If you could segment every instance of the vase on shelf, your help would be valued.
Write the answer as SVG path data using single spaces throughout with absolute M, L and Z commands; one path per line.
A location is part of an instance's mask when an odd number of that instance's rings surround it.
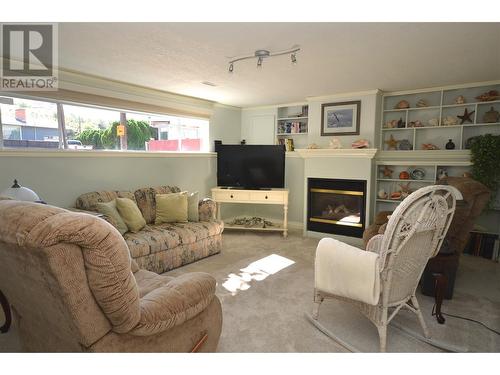
M 445 147 L 447 150 L 451 150 L 455 149 L 455 145 L 452 141 L 452 139 L 448 139 L 450 140 L 446 143 Z

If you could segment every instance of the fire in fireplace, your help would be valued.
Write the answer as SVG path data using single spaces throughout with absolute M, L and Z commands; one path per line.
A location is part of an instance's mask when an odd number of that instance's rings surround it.
M 307 229 L 313 231 L 343 235 L 354 237 L 361 237 L 365 227 L 366 185 L 366 181 L 359 180 L 330 179 L 308 178 L 308 212 Z

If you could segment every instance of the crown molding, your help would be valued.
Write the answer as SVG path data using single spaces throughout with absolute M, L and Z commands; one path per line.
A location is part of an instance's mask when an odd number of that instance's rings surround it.
M 164 107 L 170 107 L 189 112 L 190 111 L 202 112 L 209 115 L 213 112 L 214 102 L 154 89 L 109 79 L 84 73 L 60 68 L 58 71 L 59 75 L 59 88 L 79 92 L 110 97 L 156 105 Z
M 336 99 L 355 97 L 381 94 L 383 92 L 379 89 L 369 89 L 371 90 L 367 90 L 352 92 L 339 93 L 335 94 L 319 96 L 310 96 L 305 99 L 309 102 L 324 101 Z
M 388 91 L 382 91 L 383 96 L 390 96 L 412 94 L 416 94 L 431 91 L 450 90 L 467 88 L 500 84 L 500 80 L 493 80 L 489 81 L 475 82 L 456 84 L 457 85 L 437 86 L 410 90 Z

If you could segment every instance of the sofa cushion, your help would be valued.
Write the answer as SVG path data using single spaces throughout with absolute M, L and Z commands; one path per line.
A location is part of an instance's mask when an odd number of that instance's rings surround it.
M 166 229 L 169 225 L 169 230 L 175 232 L 179 236 L 181 244 L 188 244 L 193 243 L 218 234 L 222 233 L 223 229 L 223 223 L 220 221 L 215 221 L 213 222 L 200 222 L 178 223 L 162 224 Z
M 106 203 L 111 201 L 117 198 L 126 198 L 131 199 L 135 202 L 135 197 L 133 193 L 129 191 L 101 191 L 97 192 L 91 192 L 80 195 L 76 200 L 75 207 L 82 210 L 93 211 L 97 211 L 97 203 Z
M 135 258 L 162 251 L 178 246 L 180 243 L 180 239 L 177 233 L 161 227 L 162 226 L 146 225 L 139 233 L 126 233 L 124 236 L 126 242 L 128 246 L 132 257 Z
M 138 206 L 141 211 L 144 218 L 147 224 L 154 224 L 156 217 L 156 203 L 155 196 L 158 194 L 162 194 L 175 193 L 180 192 L 180 188 L 173 186 L 161 186 L 157 187 L 147 187 L 136 190 L 134 194 Z
M 167 223 L 184 222 L 188 222 L 188 201 L 187 192 L 179 192 L 181 193 L 160 194 L 156 195 L 156 213 L 155 224 Z
M 147 224 L 142 216 L 141 212 L 134 201 L 127 198 L 116 198 L 116 206 L 119 213 L 128 228 L 130 232 L 137 233 Z
M 222 233 L 224 224 L 220 221 L 212 222 L 182 223 L 165 223 L 157 225 L 148 225 L 142 229 L 139 233 L 126 233 L 124 237 L 130 251 L 132 257 L 136 258 L 150 254 L 159 252 L 174 248 L 180 245 L 193 243 L 218 234 Z
M 116 199 L 109 202 L 101 202 L 97 203 L 97 211 L 102 214 L 106 216 L 110 219 L 111 223 L 122 235 L 128 231 L 128 228 L 126 224 L 123 220 L 118 211 L 116 207 Z
M 199 212 L 198 208 L 199 202 L 199 194 L 198 192 L 194 192 L 192 193 L 188 193 L 188 221 L 193 222 L 198 222 L 199 220 Z

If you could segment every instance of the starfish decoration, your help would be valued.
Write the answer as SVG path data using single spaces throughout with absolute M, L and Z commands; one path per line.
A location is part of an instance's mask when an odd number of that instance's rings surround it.
M 392 176 L 393 170 L 388 167 L 389 166 L 384 166 L 384 168 L 382 172 L 383 173 L 383 177 L 392 178 Z
M 397 145 L 399 142 L 399 141 L 394 139 L 393 135 L 391 134 L 389 139 L 383 142 L 387 144 L 388 148 L 388 150 L 394 149 L 395 150 L 397 149 Z
M 470 117 L 476 112 L 474 111 L 473 111 L 469 113 L 467 108 L 465 108 L 464 113 L 462 116 L 458 115 L 457 117 L 462 120 L 461 121 L 460 125 L 464 124 L 467 121 L 471 123 L 473 123 L 473 121 Z

